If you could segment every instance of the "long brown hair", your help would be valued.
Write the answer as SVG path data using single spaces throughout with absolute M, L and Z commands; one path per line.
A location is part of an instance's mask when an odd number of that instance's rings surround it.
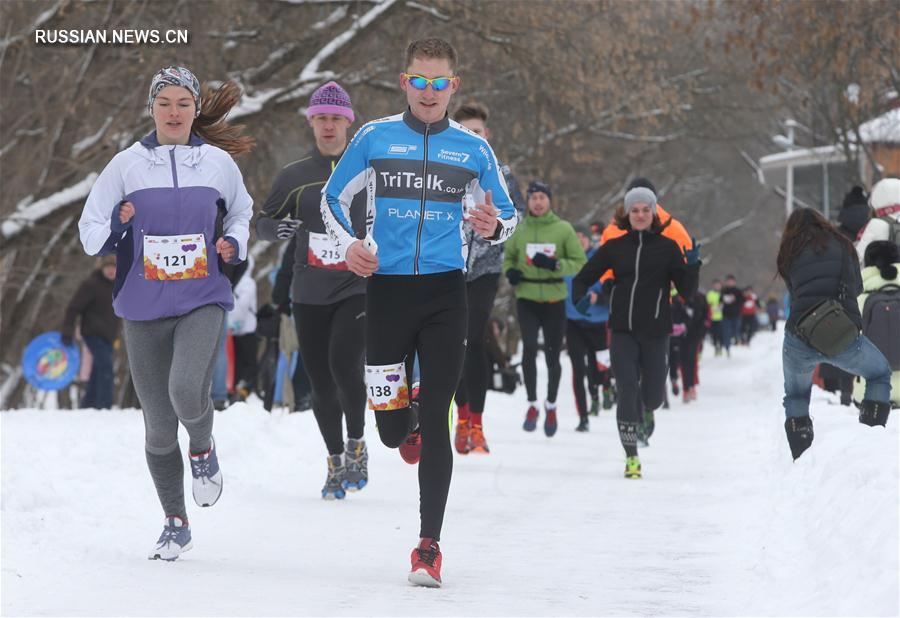
M 632 229 L 628 214 L 625 210 L 623 205 L 619 205 L 616 209 L 613 216 L 615 225 L 621 229 L 630 232 Z M 654 213 L 652 222 L 649 231 L 655 233 L 660 233 L 671 224 L 672 219 L 671 217 L 663 224 L 658 215 Z
M 255 140 L 248 135 L 243 134 L 245 125 L 231 125 L 223 119 L 241 98 L 242 93 L 236 82 L 228 81 L 215 91 L 211 90 L 206 83 L 201 87 L 201 114 L 193 120 L 192 131 L 205 141 L 224 150 L 234 157 L 250 152 L 255 145 Z
M 851 242 L 817 211 L 811 208 L 797 208 L 789 217 L 785 226 L 777 258 L 777 274 L 787 282 L 790 268 L 793 262 L 804 249 L 811 247 L 816 254 L 823 253 L 833 238 L 849 253 L 853 255 L 855 250 Z

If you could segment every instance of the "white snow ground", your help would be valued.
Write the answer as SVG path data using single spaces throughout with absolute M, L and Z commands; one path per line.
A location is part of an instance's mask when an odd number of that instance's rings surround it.
M 489 394 L 486 424 L 491 456 L 455 456 L 453 483 L 442 537 L 444 589 L 411 588 L 405 580 L 418 529 L 416 470 L 378 442 L 372 422 L 368 427 L 371 486 L 339 503 L 319 499 L 326 457 L 312 414 L 273 414 L 242 404 L 216 415 L 215 433 L 226 484 L 222 500 L 211 510 L 188 505 L 195 548 L 173 564 L 145 559 L 161 529 L 162 517 L 144 460 L 141 415 L 135 411 L 11 411 L 2 413 L 2 615 L 473 615 L 898 615 L 898 419 L 895 411 L 886 430 L 859 425 L 853 412 L 817 389 L 814 394 L 815 444 L 798 462 L 792 464 L 784 435 L 781 399 L 780 335 L 761 333 L 750 348 L 737 349 L 731 359 L 703 357 L 699 401 L 659 411 L 651 446 L 641 451 L 645 477 L 640 482 L 622 479 L 623 457 L 610 411 L 593 420 L 589 434 L 577 434 L 567 358 L 561 390 L 561 429 L 553 439 L 521 431 L 526 395 Z

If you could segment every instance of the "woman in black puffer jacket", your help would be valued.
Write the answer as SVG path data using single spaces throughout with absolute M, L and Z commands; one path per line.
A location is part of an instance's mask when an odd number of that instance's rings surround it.
M 797 323 L 815 306 L 828 299 L 838 299 L 851 320 L 861 329 L 861 318 L 856 299 L 862 288 L 860 272 L 853 245 L 817 211 L 804 208 L 793 211 L 786 224 L 777 260 L 778 274 L 784 279 L 791 297 L 791 312 L 785 327 L 783 350 L 783 368 L 785 384 L 784 404 L 786 416 L 785 429 L 794 460 L 810 446 L 813 439 L 813 429 L 809 409 L 813 370 L 818 363 L 827 362 L 847 372 L 867 378 L 866 396 L 861 405 L 859 421 L 870 426 L 885 425 L 890 409 L 890 366 L 882 353 L 861 333 L 846 350 L 832 357 L 827 357 L 806 343 L 798 336 Z
M 618 391 L 617 416 L 620 438 L 626 453 L 626 478 L 640 478 L 641 472 L 637 451 L 637 438 L 645 411 L 652 419 L 652 414 L 664 401 L 669 349 L 668 338 L 673 326 L 669 299 L 671 282 L 683 296 L 692 296 L 697 288 L 700 263 L 698 247 L 685 248 L 684 254 L 674 241 L 660 234 L 662 226 L 656 212 L 656 196 L 649 188 L 637 187 L 625 193 L 624 208 L 617 213 L 616 224 L 629 233 L 608 241 L 601 246 L 573 280 L 572 298 L 578 310 L 585 313 L 590 302 L 584 298 L 587 290 L 608 268 L 614 271 L 614 282 L 610 298 L 609 328 L 612 332 L 610 345 L 611 363 Z

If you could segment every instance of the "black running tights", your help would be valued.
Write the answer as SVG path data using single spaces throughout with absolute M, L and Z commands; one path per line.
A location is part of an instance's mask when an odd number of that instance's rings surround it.
M 406 362 L 408 367 L 413 363 L 412 349 L 418 354 L 421 374 L 420 381 L 418 422 L 421 430 L 422 448 L 418 471 L 420 497 L 421 537 L 439 540 L 452 472 L 452 455 L 448 417 L 451 400 L 460 378 L 464 360 L 467 323 L 466 287 L 463 272 L 457 271 L 414 276 L 388 275 L 374 275 L 368 280 L 366 300 L 366 364 L 371 365 L 385 365 Z M 374 412 L 381 441 L 391 448 L 400 446 L 412 428 L 410 408 Z

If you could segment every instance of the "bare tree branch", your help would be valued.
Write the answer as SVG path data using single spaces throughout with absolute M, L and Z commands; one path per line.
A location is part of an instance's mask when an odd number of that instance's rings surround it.
M 10 216 L 0 224 L 0 233 L 8 239 L 14 236 L 27 226 L 32 224 L 62 207 L 81 199 L 86 198 L 98 175 L 97 173 L 91 173 L 78 183 L 31 204 Z
M 354 21 L 350 27 L 318 50 L 302 69 L 297 79 L 286 87 L 269 89 L 252 95 L 245 94 L 238 106 L 235 107 L 229 115 L 230 120 L 253 115 L 263 110 L 271 100 L 280 103 L 303 97 L 312 91 L 311 87 L 326 79 L 334 79 L 335 73 L 328 71 L 319 71 L 323 62 L 349 43 L 356 36 L 395 4 L 398 0 L 382 0 L 363 15 Z
M 324 19 L 313 24 L 305 35 L 298 40 L 287 44 L 270 53 L 265 62 L 257 67 L 245 70 L 235 77 L 237 82 L 253 85 L 263 82 L 276 72 L 288 64 L 306 49 L 306 41 L 312 37 L 312 33 L 322 31 L 346 17 L 348 11 L 347 6 L 341 5 L 336 8 Z
M 42 249 L 40 255 L 20 288 L 15 302 L 20 303 L 36 278 L 41 271 L 48 256 L 54 249 L 57 243 L 64 233 L 70 232 L 70 225 L 76 216 L 72 215 L 65 219 Z
M 5 51 L 7 47 L 20 43 L 31 37 L 34 32 L 49 21 L 57 16 L 61 10 L 69 5 L 70 0 L 58 0 L 55 5 L 39 14 L 26 33 L 19 34 L 0 40 L 0 51 Z
M 441 12 L 435 8 L 426 6 L 412 0 L 409 0 L 404 4 L 408 7 L 425 12 L 433 16 L 442 21 L 449 21 L 451 17 Z

